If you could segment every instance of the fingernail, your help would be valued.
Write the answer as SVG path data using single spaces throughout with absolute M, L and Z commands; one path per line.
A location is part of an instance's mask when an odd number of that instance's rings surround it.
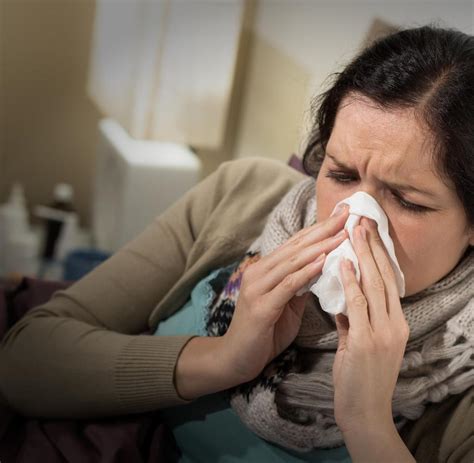
M 338 216 L 343 214 L 347 209 L 348 207 L 346 203 L 338 205 L 334 213 L 335 216 Z
M 353 272 L 354 270 L 354 268 L 351 260 L 346 258 L 344 258 L 343 263 L 344 268 L 348 271 Z
M 362 226 L 360 225 L 358 228 L 359 235 L 362 240 L 367 241 L 367 237 L 366 233 L 367 233 L 366 229 Z
M 363 217 L 360 222 L 360 224 L 364 226 L 365 228 L 374 229 L 376 228 L 376 223 L 375 221 L 365 217 Z

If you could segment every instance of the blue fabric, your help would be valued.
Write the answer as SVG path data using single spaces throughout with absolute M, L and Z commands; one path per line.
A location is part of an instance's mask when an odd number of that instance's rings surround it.
M 224 394 L 216 393 L 199 398 L 189 404 L 162 409 L 162 419 L 172 431 L 182 454 L 180 463 L 216 462 L 223 463 L 240 462 L 277 463 L 281 462 L 292 463 L 310 462 L 333 463 L 351 463 L 350 456 L 345 446 L 327 450 L 316 449 L 307 453 L 296 452 L 265 441 L 248 429 L 231 408 Z M 223 269 L 215 270 L 197 284 L 193 290 L 188 301 L 181 309 L 158 325 L 155 335 L 171 335 L 194 334 L 206 336 L 205 324 L 207 319 L 208 309 L 215 295 L 209 281 L 219 276 L 225 277 L 231 273 L 235 267 L 230 266 Z

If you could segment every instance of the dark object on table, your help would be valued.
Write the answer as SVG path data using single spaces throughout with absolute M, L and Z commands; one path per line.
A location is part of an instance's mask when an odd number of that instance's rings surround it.
M 111 254 L 93 249 L 77 249 L 70 252 L 66 257 L 63 264 L 64 269 L 63 278 L 65 280 L 78 280 L 84 276 L 108 258 Z
M 57 242 L 64 224 L 63 220 L 58 220 L 51 218 L 45 219 L 46 230 L 44 247 L 42 253 L 42 258 L 47 261 L 54 260 Z M 49 206 L 53 211 L 55 210 L 63 212 L 75 212 L 75 208 L 72 202 L 73 196 L 73 191 L 71 186 L 67 184 L 59 184 L 55 186 L 54 195 L 54 200 Z

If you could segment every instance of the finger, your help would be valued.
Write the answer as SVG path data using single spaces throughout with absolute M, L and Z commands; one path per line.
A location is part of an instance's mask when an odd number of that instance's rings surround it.
M 263 270 L 263 276 L 254 282 L 254 290 L 259 294 L 263 294 L 270 291 L 278 285 L 288 275 L 294 273 L 312 262 L 316 261 L 321 254 L 327 254 L 339 246 L 344 240 L 348 238 L 348 234 L 346 230 L 342 230 L 338 235 L 326 239 L 309 247 L 294 251 L 294 254 L 288 257 L 283 253 L 279 254 L 279 261 L 275 260 L 273 268 Z
M 328 224 L 336 224 L 345 223 L 348 217 L 349 208 L 347 205 L 343 205 L 337 212 L 337 213 L 332 215 L 323 221 L 318 222 L 308 227 L 302 229 L 294 235 L 287 240 L 283 245 L 292 244 L 294 240 L 298 240 L 307 236 L 315 231 L 320 229 Z
M 348 217 L 348 209 L 344 207 L 342 214 L 330 217 L 324 221 L 303 229 L 290 238 L 267 256 L 262 257 L 259 264 L 267 271 L 274 267 L 278 263 L 282 260 L 288 259 L 300 250 L 311 245 L 324 240 L 333 236 L 343 229 L 345 223 Z
M 311 281 L 315 276 L 321 272 L 326 256 L 323 254 L 316 262 L 312 262 L 294 273 L 289 274 L 276 286 L 270 291 L 264 294 L 263 298 L 265 302 L 265 306 L 280 312 L 288 302 L 288 301 L 294 297 L 297 292 Z
M 348 336 L 350 327 L 349 324 L 349 319 L 343 314 L 340 313 L 335 316 L 336 327 L 338 336 L 338 340 L 337 351 L 340 352 L 347 350 L 348 340 Z M 333 365 L 333 377 L 338 377 L 340 373 L 341 367 L 341 362 L 335 361 Z
M 385 283 L 387 306 L 388 315 L 391 320 L 401 320 L 406 321 L 401 305 L 396 281 L 390 258 L 383 243 L 378 232 L 376 223 L 374 221 L 364 220 L 361 222 L 368 232 L 367 235 L 374 259 L 381 275 Z
M 387 324 L 388 318 L 387 305 L 385 291 L 385 284 L 377 266 L 371 251 L 367 237 L 367 231 L 363 226 L 359 225 L 354 228 L 354 249 L 358 258 L 359 267 L 361 276 L 361 282 L 362 290 L 367 300 L 368 306 L 368 311 L 372 328 L 376 330 Z
M 353 332 L 367 335 L 371 328 L 368 314 L 367 301 L 357 281 L 352 262 L 347 259 L 342 259 L 340 267 L 345 296 L 348 316 L 350 328 Z
M 320 237 L 328 237 L 335 234 L 335 232 L 343 228 L 343 227 L 346 222 L 349 215 L 349 209 L 347 205 L 345 205 L 339 209 L 338 213 L 331 216 L 322 221 L 315 224 L 309 227 L 304 228 L 285 242 L 283 246 L 300 241 L 303 245 L 308 238 L 311 242 Z

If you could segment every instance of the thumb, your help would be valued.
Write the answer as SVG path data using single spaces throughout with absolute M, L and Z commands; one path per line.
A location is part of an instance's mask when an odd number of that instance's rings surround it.
M 293 296 L 290 302 L 290 305 L 292 309 L 295 313 L 301 320 L 302 317 L 304 312 L 307 299 L 310 293 L 308 292 L 307 292 L 299 296 Z
M 342 341 L 344 344 L 347 337 L 347 336 L 349 328 L 349 319 L 345 315 L 338 313 L 340 314 L 336 314 L 335 319 L 337 331 L 339 339 L 339 340 L 340 345 Z

